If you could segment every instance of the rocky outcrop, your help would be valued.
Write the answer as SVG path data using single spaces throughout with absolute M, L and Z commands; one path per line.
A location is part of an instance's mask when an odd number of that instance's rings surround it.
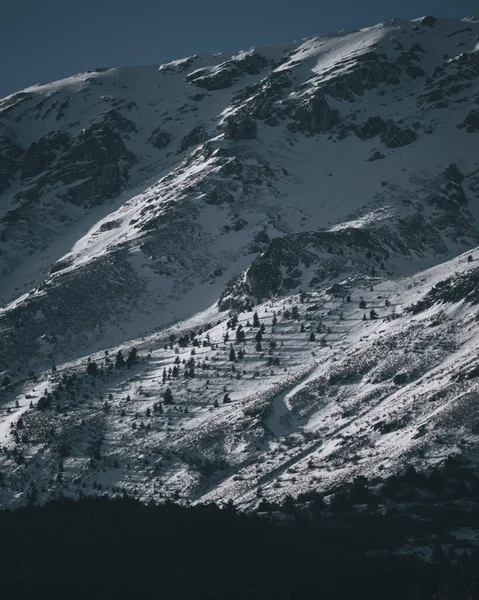
M 392 120 L 388 120 L 385 124 L 384 129 L 380 136 L 381 141 L 389 148 L 396 148 L 408 145 L 409 144 L 416 140 L 417 136 L 416 132 L 407 127 L 402 128 Z
M 20 167 L 20 159 L 24 151 L 14 140 L 14 137 L 4 128 L 0 124 L 0 193 L 7 189 L 10 185 L 14 178 L 16 173 Z
M 159 126 L 158 128 L 154 129 L 147 141 L 154 147 L 159 150 L 166 148 L 170 144 L 172 137 L 170 133 L 164 130 Z
M 21 175 L 22 179 L 26 179 L 34 177 L 41 174 L 52 165 L 60 154 L 66 152 L 71 145 L 72 140 L 67 134 L 59 132 L 54 132 L 39 139 L 38 142 L 33 142 L 27 149 L 22 160 Z
M 178 153 L 183 152 L 192 146 L 195 146 L 207 140 L 209 136 L 208 135 L 203 125 L 198 125 L 188 134 L 182 139 Z
M 124 137 L 128 137 L 132 134 L 137 132 L 138 130 L 135 124 L 130 120 L 125 117 L 115 109 L 109 109 L 103 116 L 103 120 L 104 124 Z
M 105 199 L 111 198 L 119 193 L 128 176 L 128 167 L 136 161 L 135 155 L 128 151 L 120 135 L 102 122 L 90 126 L 79 135 L 69 152 L 64 155 L 59 159 L 54 177 L 54 181 L 60 181 L 64 184 L 73 184 L 60 196 L 65 200 L 74 204 L 97 203 Z M 78 180 L 82 182 L 75 185 Z
M 57 194 L 61 199 L 72 204 L 91 206 L 118 194 L 127 180 L 129 167 L 136 162 L 136 158 L 126 147 L 120 134 L 102 121 L 88 126 L 74 139 L 60 132 L 49 135 L 32 144 L 26 152 L 22 162 L 22 178 L 38 177 L 32 187 L 25 189 L 16 196 L 17 200 L 25 199 L 29 201 L 42 196 L 45 192 L 59 185 L 67 186 L 64 191 Z
M 376 137 L 380 135 L 384 132 L 385 128 L 385 123 L 383 119 L 378 116 L 374 116 L 369 118 L 366 122 L 358 126 L 352 127 L 360 139 L 364 140 L 369 139 Z
M 186 76 L 186 81 L 192 85 L 212 91 L 228 88 L 238 81 L 244 74 L 257 75 L 268 63 L 267 59 L 257 53 L 245 54 L 238 58 L 227 61 L 215 67 L 207 69 L 199 69 Z
M 330 130 L 341 122 L 339 111 L 331 109 L 326 99 L 321 91 L 316 91 L 304 101 L 296 111 L 294 115 L 295 122 L 288 125 L 288 129 L 293 132 L 300 131 L 310 133 L 323 133 Z
M 434 189 L 426 199 L 429 204 L 445 211 L 459 213 L 460 207 L 467 207 L 468 201 L 462 184 L 465 178 L 459 169 L 455 164 L 450 164 L 439 179 L 435 182 Z
M 377 265 L 378 256 L 381 261 L 387 254 L 387 249 L 381 239 L 364 230 L 349 228 L 344 230 L 299 233 L 275 238 L 270 242 L 263 253 L 255 259 L 242 278 L 231 283 L 226 289 L 220 300 L 219 306 L 223 308 L 242 305 L 242 300 L 267 298 L 279 294 L 287 293 L 300 287 L 312 287 L 352 269 L 356 272 L 370 273 L 372 267 Z M 313 265 L 313 278 L 305 281 L 306 272 L 310 273 Z M 268 236 L 263 233 L 263 239 L 268 241 Z
M 364 140 L 379 136 L 382 142 L 389 148 L 396 148 L 408 145 L 417 139 L 417 133 L 408 127 L 401 127 L 392 120 L 385 121 L 378 116 L 370 117 L 365 123 L 358 126 L 352 126 L 357 136 Z
M 398 85 L 403 67 L 398 63 L 391 62 L 386 55 L 370 51 L 351 60 L 346 70 L 342 64 L 335 65 L 324 74 L 318 82 L 319 86 L 323 93 L 335 98 L 353 103 L 357 96 L 361 96 L 368 90 L 376 89 L 381 84 Z
M 446 108 L 451 100 L 470 89 L 479 75 L 479 50 L 469 52 L 464 52 L 452 58 L 445 56 L 442 65 L 438 66 L 426 81 L 426 85 L 424 91 L 418 98 L 418 105 L 431 104 L 438 108 Z
M 226 118 L 223 127 L 226 138 L 236 140 L 255 139 L 257 134 L 257 124 L 250 116 L 243 112 L 238 112 Z
M 476 109 L 469 112 L 469 114 L 465 117 L 464 121 L 457 126 L 460 129 L 466 129 L 467 133 L 474 133 L 479 132 L 479 110 Z

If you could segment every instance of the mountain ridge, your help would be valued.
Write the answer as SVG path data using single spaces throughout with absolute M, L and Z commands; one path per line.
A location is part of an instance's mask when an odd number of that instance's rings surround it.
M 141 498 L 178 492 L 188 499 L 231 497 L 249 507 L 265 484 L 271 496 L 310 489 L 315 481 L 303 474 L 306 485 L 280 483 L 288 469 L 319 457 L 324 489 L 367 469 L 374 462 L 363 455 L 364 468 L 350 464 L 356 434 L 350 433 L 340 462 L 324 447 L 337 444 L 341 431 L 370 430 L 373 414 L 383 423 L 392 398 L 399 397 L 399 424 L 437 418 L 429 411 L 421 412 L 407 395 L 413 381 L 432 376 L 444 360 L 469 363 L 467 345 L 476 342 L 455 332 L 459 326 L 474 328 L 475 253 L 466 259 L 479 243 L 479 164 L 477 158 L 479 83 L 479 21 L 451 21 L 426 17 L 412 21 L 393 20 L 362 30 L 314 37 L 278 47 L 260 47 L 227 55 L 193 56 L 159 66 L 98 69 L 57 82 L 31 87 L 0 101 L 0 356 L 3 404 L 0 431 L 6 447 L 2 458 L 9 480 L 4 503 L 25 499 L 20 492 L 36 463 L 55 475 L 44 480 L 45 498 L 62 490 L 75 495 L 83 483 L 90 488 L 105 468 L 111 486 L 132 490 L 128 463 L 133 460 Z M 377 464 L 394 471 L 411 451 L 419 464 L 434 463 L 442 454 L 433 434 L 427 435 L 423 461 L 407 425 L 406 439 L 397 447 L 379 444 Z M 430 361 L 414 357 L 418 370 L 412 376 L 398 350 L 402 337 L 415 349 L 431 345 Z M 142 383 L 138 385 L 108 357 L 136 346 L 142 359 L 130 365 Z M 47 422 L 68 447 L 69 476 L 57 476 L 59 446 L 42 429 Z M 352 421 L 322 432 L 322 411 L 335 415 L 334 403 L 346 404 L 341 414 L 353 411 Z M 474 387 L 473 377 L 446 386 L 440 412 L 461 413 L 451 405 L 454 385 Z M 182 401 L 157 414 L 168 384 Z M 255 309 L 268 331 L 264 348 L 251 323 Z M 444 457 L 459 450 L 457 434 L 445 434 Z M 151 473 L 141 460 L 150 453 L 166 465 Z M 179 356 L 181 376 L 162 380 L 162 368 L 172 369 Z M 388 342 L 370 344 L 384 321 Z M 383 364 L 385 348 L 394 356 L 395 374 Z M 253 475 L 270 460 L 272 475 Z M 98 364 L 99 375 L 85 375 L 90 363 Z M 238 340 L 236 319 L 242 324 L 246 341 Z M 107 450 L 94 459 L 97 438 Z M 360 397 L 368 409 L 353 416 Z M 358 382 L 347 379 L 354 363 Z M 358 355 L 350 365 L 342 352 Z M 456 339 L 465 356 L 446 340 Z M 150 405 L 139 390 L 149 388 Z M 372 438 L 357 434 L 367 447 Z M 327 462 L 338 463 L 334 476 Z M 433 336 L 428 325 L 439 320 Z M 235 358 L 244 346 L 247 358 Z M 458 415 L 458 431 L 467 425 Z M 285 316 L 296 305 L 297 317 Z M 147 418 L 155 432 L 145 432 Z M 475 434 L 466 434 L 471 449 Z

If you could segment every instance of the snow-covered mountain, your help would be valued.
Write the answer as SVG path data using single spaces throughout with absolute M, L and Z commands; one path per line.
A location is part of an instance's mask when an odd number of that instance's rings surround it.
M 473 452 L 479 432 L 476 416 L 477 297 L 479 226 L 479 18 L 450 21 L 427 17 L 413 21 L 392 20 L 366 29 L 316 37 L 280 47 L 259 47 L 232 55 L 194 56 L 157 67 L 101 68 L 54 83 L 34 86 L 0 101 L 0 371 L 3 382 L 0 427 L 3 504 L 22 502 L 28 497 L 126 490 L 144 499 L 173 495 L 192 500 L 232 498 L 246 508 L 262 497 L 277 498 L 314 488 L 326 492 L 355 476 L 394 472 L 407 464 L 430 465 L 460 451 Z M 163 401 L 169 387 L 173 403 Z M 117 351 L 130 358 L 126 367 Z

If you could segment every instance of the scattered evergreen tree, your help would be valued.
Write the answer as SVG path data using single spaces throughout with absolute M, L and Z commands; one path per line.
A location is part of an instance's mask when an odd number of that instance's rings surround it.
M 244 330 L 241 325 L 238 325 L 238 327 L 236 331 L 236 341 L 239 343 L 243 342 L 245 339 L 246 335 Z
M 163 394 L 163 397 L 165 405 L 171 405 L 174 403 L 173 400 L 173 394 L 170 387 L 168 387 Z
M 96 376 L 98 373 L 98 367 L 96 362 L 93 361 L 92 362 L 90 358 L 87 364 L 87 374 L 90 376 Z
M 229 357 L 229 361 L 233 361 L 233 363 L 236 359 L 236 355 L 235 351 L 233 347 L 230 348 Z
M 120 349 L 116 355 L 115 362 L 115 364 L 116 368 L 120 368 L 125 366 L 126 362 L 124 358 L 123 354 L 121 350 Z
M 314 332 L 311 332 L 310 336 L 309 337 L 309 341 L 312 342 L 316 341 L 316 338 Z
M 253 327 L 257 328 L 260 327 L 260 321 L 257 312 L 255 312 L 253 318 Z
M 134 365 L 137 361 L 137 350 L 136 348 L 132 348 L 129 352 L 127 358 L 127 366 L 130 367 Z

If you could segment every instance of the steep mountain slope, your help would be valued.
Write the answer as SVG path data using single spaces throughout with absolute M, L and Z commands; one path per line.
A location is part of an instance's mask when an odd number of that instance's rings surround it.
M 449 21 L 427 17 L 412 22 L 395 20 L 363 30 L 316 37 L 282 47 L 257 48 L 234 55 L 196 56 L 160 66 L 94 70 L 53 84 L 38 85 L 0 101 L 0 363 L 5 379 L 0 427 L 7 484 L 1 491 L 5 503 L 25 500 L 29 483 L 36 479 L 36 494 L 79 493 L 102 487 L 134 491 L 144 498 L 177 493 L 192 500 L 231 497 L 250 507 L 262 493 L 272 498 L 316 487 L 325 491 L 358 474 L 395 471 L 406 461 L 429 464 L 474 443 L 478 432 L 473 416 L 476 339 L 476 262 L 461 254 L 479 244 L 479 161 L 477 150 L 479 87 L 479 20 Z M 128 371 L 111 356 L 135 346 L 141 358 L 131 357 Z M 262 342 L 256 339 L 255 311 L 266 328 Z M 159 407 L 170 384 L 175 403 Z

